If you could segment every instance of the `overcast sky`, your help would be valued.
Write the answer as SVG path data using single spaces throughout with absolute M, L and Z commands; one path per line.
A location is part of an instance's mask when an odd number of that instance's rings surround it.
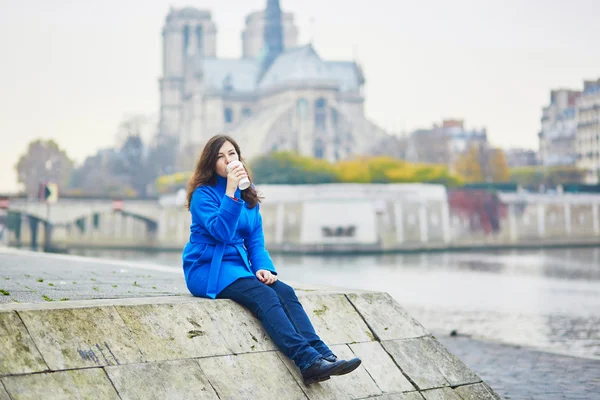
M 461 118 L 472 128 L 487 127 L 491 143 L 498 146 L 536 148 L 541 107 L 548 102 L 550 88 L 581 88 L 583 80 L 600 78 L 599 24 L 600 0 L 452 0 L 369 0 L 281 0 L 282 10 L 294 13 L 300 32 L 300 44 L 311 41 L 322 58 L 340 60 L 356 58 L 362 64 L 366 77 L 366 111 L 369 118 L 388 130 L 410 132 L 446 118 Z M 91 1 L 61 0 L 0 0 L 0 193 L 17 189 L 14 165 L 29 142 L 37 138 L 53 138 L 79 163 L 99 148 L 113 145 L 120 120 L 130 114 L 157 114 L 159 105 L 158 79 L 161 75 L 162 25 L 170 7 L 191 6 L 211 10 L 218 29 L 217 52 L 220 57 L 239 57 L 241 53 L 241 35 L 246 14 L 265 7 L 267 0 L 191 0 L 187 2 L 159 0 L 113 0 Z

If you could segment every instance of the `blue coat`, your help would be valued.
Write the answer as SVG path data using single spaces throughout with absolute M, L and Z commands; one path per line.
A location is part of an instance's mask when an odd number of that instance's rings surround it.
M 192 195 L 190 206 L 192 221 L 190 228 L 190 239 L 182 253 L 184 275 L 188 289 L 195 296 L 213 298 L 235 280 L 245 277 L 254 277 L 257 270 L 264 269 L 276 273 L 272 260 L 265 246 L 259 204 L 251 210 L 241 198 L 241 191 L 237 190 L 235 196 L 237 201 L 225 194 L 226 178 L 218 176 L 216 186 L 204 185 L 197 188 Z

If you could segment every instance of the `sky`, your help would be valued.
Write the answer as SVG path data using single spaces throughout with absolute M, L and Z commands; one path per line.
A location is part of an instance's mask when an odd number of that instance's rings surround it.
M 399 133 L 427 127 L 446 118 L 464 119 L 468 128 L 487 128 L 489 139 L 494 146 L 537 149 L 542 107 L 549 102 L 549 90 L 557 88 L 582 89 L 583 81 L 600 78 L 599 24 L 600 0 L 374 0 L 281 0 L 282 9 L 295 15 L 300 44 L 311 42 L 321 57 L 327 60 L 356 60 L 362 65 L 366 78 L 366 116 L 385 129 Z M 53 138 L 78 164 L 98 149 L 115 146 L 119 123 L 127 116 L 139 114 L 157 116 L 159 107 L 158 81 L 162 73 L 162 26 L 170 7 L 190 6 L 210 10 L 217 27 L 217 52 L 219 57 L 236 58 L 241 56 L 241 33 L 247 13 L 265 8 L 267 0 L 116 0 L 90 1 L 62 0 L 0 0 L 0 193 L 14 192 L 18 189 L 14 166 L 32 140 Z

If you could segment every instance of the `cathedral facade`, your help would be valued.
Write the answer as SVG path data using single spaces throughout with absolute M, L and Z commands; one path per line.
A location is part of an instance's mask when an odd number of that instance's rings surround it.
M 243 56 L 239 59 L 224 59 L 216 57 L 216 28 L 210 12 L 192 8 L 172 9 L 166 18 L 163 34 L 164 51 L 163 76 L 160 81 L 161 108 L 159 130 L 160 134 L 178 138 L 181 147 L 202 146 L 213 134 L 222 133 L 230 135 L 238 141 L 246 159 L 279 150 L 294 151 L 302 155 L 325 159 L 331 162 L 346 159 L 354 155 L 380 154 L 382 145 L 390 136 L 364 116 L 364 77 L 360 66 L 354 61 L 324 61 L 310 44 L 299 46 L 297 42 L 298 31 L 292 14 L 282 12 L 278 0 L 268 0 L 266 9 L 248 15 L 242 37 Z

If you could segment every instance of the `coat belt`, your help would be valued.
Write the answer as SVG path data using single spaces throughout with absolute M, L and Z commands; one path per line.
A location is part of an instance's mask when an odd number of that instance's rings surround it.
M 226 242 L 216 240 L 214 237 L 195 233 L 190 234 L 190 242 L 211 245 L 215 246 L 210 266 L 209 276 L 207 284 L 207 296 L 211 298 L 216 298 L 218 281 L 221 267 L 222 259 L 227 245 L 233 246 L 237 249 L 249 271 L 252 272 L 243 239 Z

